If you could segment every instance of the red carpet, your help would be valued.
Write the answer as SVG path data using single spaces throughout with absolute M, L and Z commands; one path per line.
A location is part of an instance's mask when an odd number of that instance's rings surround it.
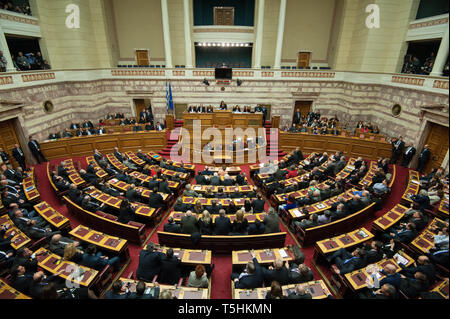
M 232 268 L 231 256 L 226 256 L 214 255 L 211 262 L 215 264 L 211 282 L 212 283 L 211 296 L 212 299 L 231 299 L 231 287 L 230 276 Z M 58 211 L 70 219 L 72 228 L 77 227 L 80 223 L 74 216 L 70 216 L 65 205 L 61 205 L 51 187 L 47 177 L 46 164 L 40 164 L 35 166 L 36 177 L 38 182 L 38 188 L 41 195 L 41 199 L 46 201 Z M 405 179 L 407 175 L 408 170 L 401 167 L 397 167 L 397 176 L 390 195 L 383 209 L 376 213 L 375 219 L 386 212 L 399 202 L 403 193 Z M 129 247 L 131 259 L 130 263 L 123 273 L 123 276 L 127 276 L 131 272 L 135 272 L 138 265 L 139 254 L 141 247 L 129 243 Z M 302 249 L 306 258 L 305 262 L 313 271 L 316 279 L 321 279 L 321 276 L 311 264 L 314 247 L 310 246 Z M 295 240 L 290 234 L 282 224 L 280 230 L 288 232 L 286 239 L 285 246 L 290 245 L 297 244 Z M 156 229 L 150 238 L 150 241 L 157 243 L 157 231 L 162 229 L 166 219 L 166 217 L 160 225 L 157 225 Z M 73 158 L 74 162 L 79 162 L 83 168 L 87 165 L 84 157 L 79 158 Z M 329 270 L 324 267 L 319 268 L 329 280 L 330 274 Z M 248 165 L 241 166 L 242 171 L 247 173 L 247 178 L 250 174 Z M 364 226 L 370 230 L 373 220 L 367 222 Z M 152 232 L 154 228 L 148 227 L 146 231 L 147 236 Z M 197 164 L 197 170 L 202 170 L 205 166 Z M 50 164 L 57 164 L 61 160 L 54 160 Z M 191 181 L 195 184 L 195 179 Z M 250 178 L 248 182 L 252 183 Z

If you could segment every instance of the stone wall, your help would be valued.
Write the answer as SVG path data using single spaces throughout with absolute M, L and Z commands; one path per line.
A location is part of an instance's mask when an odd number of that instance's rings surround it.
M 419 119 L 420 106 L 441 105 L 448 105 L 448 95 L 382 85 L 359 84 L 337 81 L 311 81 L 289 80 L 278 81 L 244 80 L 241 86 L 232 85 L 223 87 L 211 81 L 209 86 L 205 86 L 198 80 L 181 79 L 172 81 L 173 100 L 175 104 L 184 103 L 189 105 L 210 104 L 217 106 L 222 99 L 230 106 L 237 104 L 242 105 L 271 104 L 272 115 L 280 115 L 282 126 L 291 124 L 295 100 L 313 99 L 313 109 L 320 111 L 324 116 L 337 116 L 342 122 L 349 121 L 350 125 L 355 125 L 358 120 L 371 121 L 379 126 L 382 133 L 391 136 L 403 135 L 407 141 L 419 141 L 421 123 Z M 66 82 L 0 91 L 1 100 L 23 101 L 23 127 L 25 135 L 35 134 L 39 141 L 45 139 L 50 132 L 63 130 L 73 121 L 77 122 L 87 119 L 96 122 L 110 112 L 124 112 L 128 117 L 133 115 L 133 98 L 150 98 L 156 120 L 163 121 L 166 113 L 165 84 L 167 80 L 137 79 L 105 79 L 85 82 Z M 45 100 L 52 100 L 55 110 L 49 114 L 45 113 L 42 105 Z M 396 102 L 402 106 L 402 113 L 396 118 L 391 115 L 391 108 Z

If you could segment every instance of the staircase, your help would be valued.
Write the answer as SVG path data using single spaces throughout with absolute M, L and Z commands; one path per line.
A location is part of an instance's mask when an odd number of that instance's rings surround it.
M 278 158 L 279 159 L 280 159 L 287 154 L 287 153 L 282 150 L 278 148 L 276 148 L 276 144 L 271 144 L 270 135 L 271 121 L 266 121 L 264 125 L 264 127 L 266 130 L 266 138 L 267 144 L 266 155 L 270 155 L 272 153 L 270 152 L 277 154 Z
M 175 128 L 182 127 L 184 122 L 182 121 L 184 120 L 174 119 L 174 126 Z
M 178 137 L 180 133 L 180 128 L 182 126 L 182 122 L 180 127 L 179 125 L 178 127 L 175 123 L 175 129 L 174 129 L 170 132 L 167 133 L 167 146 L 163 149 L 158 152 L 159 155 L 164 156 L 170 156 L 170 153 L 172 148 L 178 141 Z M 174 134 L 175 137 L 171 138 L 173 139 L 170 138 L 171 134 Z

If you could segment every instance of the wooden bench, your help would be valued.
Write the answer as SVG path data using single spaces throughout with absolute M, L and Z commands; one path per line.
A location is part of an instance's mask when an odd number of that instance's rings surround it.
M 221 254 L 231 254 L 232 250 L 279 248 L 284 247 L 285 243 L 286 233 L 284 232 L 256 235 L 225 236 L 213 235 L 203 235 L 197 245 L 192 244 L 191 235 L 187 234 L 172 233 L 157 231 L 159 244 L 171 247 L 176 247 L 194 249 L 206 249 L 210 250 L 214 253 Z
M 346 217 L 327 224 L 322 225 L 305 229 L 296 226 L 297 231 L 296 236 L 302 246 L 308 245 L 320 240 L 335 236 L 336 235 L 348 232 L 354 229 L 356 225 L 359 225 L 367 221 L 369 216 L 373 213 L 375 203 L 371 203 L 370 205 L 357 212 L 350 215 Z
M 116 216 L 111 215 L 100 212 L 92 212 L 85 210 L 71 201 L 71 200 L 64 195 L 63 200 L 66 204 L 69 212 L 77 217 L 82 224 L 113 236 L 117 236 L 128 240 L 133 243 L 142 245 L 145 240 L 145 231 L 144 229 L 145 225 L 140 223 L 130 221 L 126 224 L 118 222 Z

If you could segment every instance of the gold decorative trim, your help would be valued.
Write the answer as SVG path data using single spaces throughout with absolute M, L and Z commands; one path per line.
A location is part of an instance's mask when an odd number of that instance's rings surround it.
M 274 76 L 274 72 L 270 72 L 264 71 L 262 72 L 261 73 L 262 77 L 272 77 Z
M 0 19 L 4 19 L 16 22 L 24 23 L 28 24 L 37 25 L 39 24 L 37 20 L 31 19 L 24 17 L 20 17 L 13 15 L 9 15 L 4 13 L 0 13 Z
M 5 77 L 0 77 L 0 85 L 2 85 L 13 84 L 14 82 L 12 76 L 3 76 Z
M 409 29 L 412 29 L 426 27 L 443 24 L 447 23 L 449 20 L 448 16 L 447 18 L 443 18 L 429 21 L 423 22 L 418 23 L 410 24 Z
M 417 78 L 413 77 L 393 76 L 391 82 L 396 83 L 408 84 L 409 85 L 423 86 L 424 82 L 424 79 Z
M 185 76 L 185 71 L 174 70 L 173 73 L 174 76 Z
M 219 33 L 217 32 L 224 33 L 254 33 L 254 31 L 249 29 L 223 29 L 215 28 L 212 28 L 208 29 L 194 29 L 193 32 L 196 33 L 210 32 L 214 32 Z
M 165 75 L 165 71 L 163 70 L 111 70 L 111 74 L 114 76 L 163 76 Z
M 332 72 L 291 72 L 287 71 L 289 72 L 281 72 L 282 77 L 301 77 L 320 78 L 334 78 L 336 73 Z
M 449 81 L 435 80 L 433 83 L 433 88 L 445 89 L 448 90 L 449 88 Z
M 36 73 L 32 74 L 23 74 L 22 77 L 23 82 L 27 82 L 38 81 L 55 79 L 55 73 Z
M 214 76 L 214 71 L 193 71 L 193 76 Z
M 237 76 L 244 77 L 252 77 L 254 76 L 254 72 L 252 71 L 234 71 L 233 69 L 233 77 L 239 77 Z

